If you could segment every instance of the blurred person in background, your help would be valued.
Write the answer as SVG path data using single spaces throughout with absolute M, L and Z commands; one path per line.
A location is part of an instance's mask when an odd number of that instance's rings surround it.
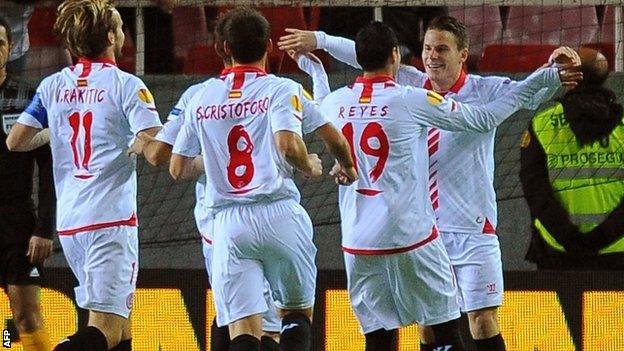
M 520 178 L 532 220 L 532 240 L 527 256 L 528 260 L 537 264 L 538 269 L 573 270 L 624 270 L 624 180 L 624 126 L 622 122 L 623 109 L 614 92 L 603 85 L 609 73 L 607 60 L 601 53 L 589 48 L 579 48 L 584 78 L 579 86 L 569 91 L 552 106 L 536 114 L 524 135 L 521 145 L 521 163 Z
M 6 67 L 7 72 L 16 75 L 22 75 L 26 62 L 26 54 L 30 46 L 28 29 L 28 25 L 34 10 L 34 4 L 39 0 L 0 0 L 0 13 L 5 19 L 9 25 L 14 44 Z
M 36 135 L 30 152 L 20 153 L 9 151 L 5 143 L 7 136 L 19 115 L 29 103 L 35 92 L 32 87 L 13 78 L 11 74 L 7 74 L 6 65 L 13 42 L 9 23 L 0 16 L 0 117 L 2 124 L 0 134 L 0 284 L 9 298 L 14 321 L 25 351 L 49 351 L 51 347 L 49 337 L 43 322 L 39 302 L 41 270 L 45 259 L 52 253 L 53 219 L 55 194 L 52 181 L 52 160 L 50 147 L 46 145 L 49 140 L 47 129 Z M 38 206 L 36 212 L 32 197 L 34 169 L 35 162 L 38 169 Z

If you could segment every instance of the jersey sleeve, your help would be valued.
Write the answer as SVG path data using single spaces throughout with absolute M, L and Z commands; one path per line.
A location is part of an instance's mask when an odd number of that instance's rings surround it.
M 428 76 L 423 72 L 419 70 L 415 67 L 407 65 L 401 65 L 398 70 L 396 80 L 398 84 L 405 85 L 416 87 L 423 87 L 425 82 Z
M 558 87 L 560 83 L 556 69 L 546 69 L 537 71 L 526 79 L 513 87 L 502 96 L 486 105 L 477 105 L 463 104 L 450 99 L 445 99 L 435 92 L 417 88 L 406 87 L 403 99 L 411 116 L 415 118 L 418 123 L 451 131 L 462 131 L 487 132 L 496 127 L 515 112 L 528 104 L 537 91 L 545 87 Z
M 184 114 L 181 128 L 176 138 L 173 146 L 172 153 L 188 157 L 194 157 L 201 154 L 201 147 L 197 131 L 196 126 L 190 113 L 187 108 Z
M 298 60 L 298 64 L 299 68 L 311 77 L 313 82 L 313 96 L 316 101 L 322 101 L 330 92 L 330 88 L 327 74 L 323 66 L 322 62 L 316 61 L 312 59 L 306 55 L 301 55 Z
M 329 35 L 321 31 L 314 32 L 317 42 L 317 48 L 325 50 L 333 57 L 340 61 L 361 70 L 361 67 L 357 61 L 355 46 L 355 42 L 352 40 L 340 37 Z
M 284 79 L 281 83 L 278 84 L 274 93 L 269 110 L 272 132 L 275 133 L 279 131 L 290 131 L 302 137 L 303 103 L 304 96 L 302 86 L 294 81 Z
M 556 94 L 560 87 L 549 87 L 547 88 L 543 88 L 536 92 L 534 96 L 532 96 L 524 108 L 531 110 L 536 110 L 542 103 L 551 99 Z M 497 80 L 488 96 L 497 97 L 503 95 L 510 89 L 518 84 L 518 82 L 504 77 L 487 77 L 487 79 L 495 79 Z
M 311 101 L 304 97 L 304 99 L 302 99 L 303 111 L 302 131 L 305 134 L 313 133 L 315 130 L 329 122 L 321 112 L 318 103 L 314 101 Z
M 197 84 L 188 88 L 182 95 L 178 101 L 174 106 L 167 117 L 167 121 L 155 137 L 155 139 L 162 142 L 173 146 L 177 136 L 181 129 L 184 122 L 184 112 L 189 102 L 196 92 L 200 90 L 202 84 Z
M 21 114 L 16 122 L 33 128 L 42 129 L 48 128 L 48 113 L 44 103 L 46 87 L 48 80 L 44 80 L 39 86 L 31 102 Z
M 122 107 L 124 113 L 130 125 L 131 130 L 135 135 L 146 129 L 162 126 L 155 105 L 154 98 L 149 90 L 139 78 L 133 76 L 127 80 L 123 88 Z

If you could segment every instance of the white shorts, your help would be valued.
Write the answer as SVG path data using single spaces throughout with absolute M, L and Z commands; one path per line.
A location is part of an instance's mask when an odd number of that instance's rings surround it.
M 263 316 L 263 320 L 262 325 L 263 331 L 270 332 L 279 332 L 281 329 L 281 318 L 278 316 L 276 308 L 271 295 L 270 287 L 267 281 L 265 279 L 265 284 L 263 292 L 264 293 L 264 297 L 268 307 L 268 311 Z M 212 244 L 207 242 L 205 238 L 202 238 L 202 249 L 205 260 L 206 269 L 208 273 L 208 279 L 212 287 L 211 272 L 213 252 L 213 248 Z
M 316 284 L 316 269 L 315 262 L 316 248 L 312 240 L 312 223 L 306 211 L 296 201 L 288 199 L 275 202 L 229 207 L 218 212 L 215 219 L 215 232 L 213 244 L 212 279 L 217 315 L 217 325 L 223 326 L 250 315 L 267 313 L 268 308 L 263 292 L 267 279 L 276 307 L 282 309 L 304 309 L 313 307 Z
M 132 307 L 139 266 L 138 261 L 138 235 L 137 227 L 120 226 L 59 237 L 66 259 L 79 284 L 75 289 L 76 302 L 79 307 L 89 310 L 115 314 L 128 319 Z
M 344 254 L 350 300 L 353 309 L 364 334 L 381 329 L 392 330 L 416 323 L 423 325 L 435 325 L 459 318 L 460 314 L 457 298 L 457 291 L 449 259 L 440 240 L 434 240 L 424 246 L 404 253 L 374 256 Z
M 504 285 L 500 245 L 497 236 L 492 234 L 472 234 L 441 232 L 440 235 L 444 243 L 457 278 L 459 290 L 459 299 L 462 312 L 468 312 L 502 305 L 504 289 Z

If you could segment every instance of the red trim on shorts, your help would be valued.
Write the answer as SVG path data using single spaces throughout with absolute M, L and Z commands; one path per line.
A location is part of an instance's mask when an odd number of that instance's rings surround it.
M 439 234 L 437 229 L 438 228 L 434 226 L 431 231 L 431 233 L 428 237 L 421 241 L 409 246 L 400 248 L 388 249 L 356 249 L 350 248 L 343 246 L 342 249 L 345 252 L 355 255 L 386 255 L 402 253 L 410 251 L 417 249 L 438 238 Z
M 112 227 L 121 226 L 126 226 L 137 227 L 137 218 L 136 213 L 132 213 L 131 217 L 127 219 L 123 220 L 93 224 L 73 229 L 63 230 L 58 231 L 58 236 L 67 236 L 76 234 L 81 232 L 98 230 Z
M 491 224 L 488 218 L 486 217 L 482 233 L 487 234 L 491 234 L 496 235 L 496 231 L 495 227 Z
M 209 245 L 212 245 L 213 244 L 212 240 L 211 240 L 206 237 L 202 235 L 201 236 L 203 241 Z

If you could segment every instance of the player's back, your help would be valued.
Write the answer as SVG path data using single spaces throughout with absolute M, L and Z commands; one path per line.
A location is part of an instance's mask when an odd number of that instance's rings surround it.
M 278 151 L 273 134 L 279 131 L 294 131 L 301 136 L 302 87 L 289 79 L 275 77 L 255 68 L 243 66 L 233 68 L 219 80 L 206 81 L 204 88 L 193 97 L 184 117 L 194 125 L 204 158 L 207 180 L 207 187 L 205 203 L 208 207 L 217 208 L 225 206 L 291 198 L 299 199 L 299 193 L 292 179 L 292 170 Z
M 66 68 L 44 80 L 37 91 L 35 103 L 24 112 L 41 122 L 44 128 L 47 122 L 50 129 L 58 207 L 58 229 L 61 234 L 80 231 L 85 228 L 118 222 L 124 224 L 136 221 L 136 159 L 128 156 L 126 152 L 135 135 L 142 130 L 160 125 L 152 96 L 140 79 L 118 69 L 112 61 L 94 62 L 82 60 L 75 66 Z
M 410 115 L 403 102 L 405 88 L 393 82 L 390 77 L 377 77 L 370 79 L 360 77 L 354 85 L 340 89 L 327 96 L 320 108 L 347 138 L 351 146 L 359 176 L 355 183 L 347 187 L 341 186 L 339 198 L 341 213 L 344 250 L 351 253 L 371 254 L 404 249 L 414 246 L 430 236 L 434 225 L 433 211 L 428 200 L 427 179 L 428 160 L 426 152 L 426 127 L 422 126 Z

